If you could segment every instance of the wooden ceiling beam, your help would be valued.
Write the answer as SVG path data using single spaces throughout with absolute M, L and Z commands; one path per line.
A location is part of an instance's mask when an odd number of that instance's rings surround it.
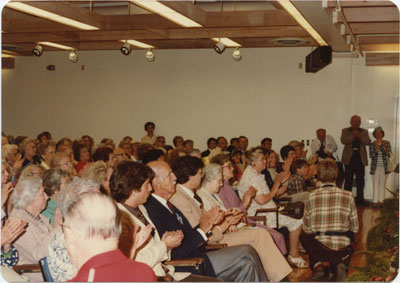
M 78 31 L 79 29 L 61 24 L 56 22 L 41 18 L 30 15 L 4 7 L 2 15 L 2 30 L 6 32 L 16 32 L 14 33 L 22 32 L 26 33 L 31 32 L 46 32 L 69 31 Z
M 236 11 L 214 12 L 207 12 L 207 27 L 249 27 L 264 26 L 262 27 L 271 26 L 296 26 L 299 24 L 284 10 L 267 10 L 263 11 Z
M 399 11 L 397 7 L 361 7 L 359 8 L 342 8 L 345 15 L 346 19 L 349 23 L 352 22 L 399 22 Z
M 374 52 L 372 51 L 383 52 L 399 52 L 399 44 L 362 44 L 361 47 L 363 51 L 367 51 Z
M 152 28 L 157 29 L 178 28 L 182 27 L 158 15 L 154 14 L 137 14 L 135 15 L 117 15 L 105 16 L 105 25 L 104 30 L 112 30 L 135 29 L 145 29 Z
M 382 66 L 395 65 L 399 65 L 399 53 L 366 53 L 366 66 Z
M 354 34 L 394 34 L 399 33 L 399 23 L 397 22 L 389 22 L 387 23 L 350 23 L 351 30 L 352 30 Z
M 301 27 L 297 26 L 287 26 L 285 27 L 262 27 L 240 28 L 221 28 L 183 29 L 173 29 L 169 30 L 169 39 L 197 38 L 227 37 L 282 37 L 287 37 L 308 36 L 308 33 L 304 31 Z
M 65 2 L 52 1 L 46 2 L 48 1 L 28 1 L 30 2 L 25 2 L 25 4 L 62 16 L 90 25 L 97 27 L 100 29 L 104 29 L 104 16 L 100 14 L 93 12 L 88 9 L 80 7 L 74 4 Z
M 341 0 L 340 3 L 341 7 L 380 7 L 385 6 L 385 7 L 389 6 L 396 7 L 396 6 L 393 2 L 389 1 L 345 1 Z M 336 1 L 328 1 L 328 7 L 330 7 L 334 8 L 336 4 Z
M 56 33 L 3 33 L 2 36 L 2 41 L 5 43 L 13 42 L 16 43 L 31 42 L 48 41 L 52 42 L 67 41 L 78 41 L 79 39 L 79 35 L 75 32 L 58 32 Z
M 362 35 L 358 37 L 358 40 L 360 44 L 383 44 L 392 43 L 399 44 L 400 40 L 399 36 L 362 36 Z

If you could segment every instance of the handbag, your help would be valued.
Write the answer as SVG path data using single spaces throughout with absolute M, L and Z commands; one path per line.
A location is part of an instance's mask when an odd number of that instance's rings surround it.
M 300 219 L 303 217 L 304 211 L 304 203 L 299 201 L 292 203 L 285 207 L 281 212 L 282 214 L 286 214 L 288 216 L 296 219 Z
M 389 150 L 388 157 L 388 161 L 387 159 L 388 163 L 387 168 L 389 172 L 395 171 L 394 170 L 396 166 L 396 162 L 394 154 L 390 151 Z

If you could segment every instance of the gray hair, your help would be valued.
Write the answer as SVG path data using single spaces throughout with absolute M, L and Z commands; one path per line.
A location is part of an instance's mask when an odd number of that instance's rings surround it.
M 222 166 L 218 164 L 214 163 L 211 163 L 204 167 L 204 176 L 202 180 L 202 184 L 204 185 L 205 184 L 213 181 L 216 180 L 218 174 L 222 172 Z
M 22 209 L 27 207 L 34 199 L 42 186 L 42 181 L 40 178 L 36 177 L 28 177 L 24 179 L 20 179 L 14 189 L 12 194 L 14 207 L 17 208 Z
M 23 169 L 19 178 L 21 181 L 21 179 L 25 179 L 31 177 L 37 177 L 33 175 L 33 170 L 37 168 L 41 170 L 42 173 L 42 175 L 45 170 L 41 165 L 33 164 L 28 166 Z
M 94 192 L 87 192 L 81 194 L 71 203 L 66 212 L 64 218 L 64 224 L 72 229 L 81 240 L 96 238 L 104 240 L 111 238 L 118 239 L 121 232 L 121 217 L 120 212 L 116 204 L 110 197 Z
M 29 138 L 25 138 L 20 144 L 19 146 L 19 150 L 21 154 L 24 154 L 25 152 L 26 147 L 31 143 L 34 143 L 36 146 L 36 139 Z
M 99 185 L 92 181 L 92 180 L 75 177 L 67 186 L 60 190 L 55 199 L 61 212 L 64 217 L 69 206 L 76 198 L 79 195 L 86 192 L 94 192 L 92 191 L 99 192 Z
M 256 161 L 258 157 L 260 154 L 264 155 L 263 151 L 260 149 L 256 149 L 255 151 L 251 153 L 250 160 L 251 162 Z
M 52 169 L 45 171 L 43 174 L 43 183 L 44 189 L 46 193 L 50 198 L 55 192 L 60 190 L 61 182 L 63 178 L 67 177 L 71 177 L 69 173 L 67 171 L 60 169 Z
M 88 164 L 84 169 L 83 174 L 84 172 L 84 178 L 91 180 L 98 184 L 101 184 L 106 178 L 107 169 L 107 165 L 104 161 L 100 160 L 93 163 Z
M 52 147 L 56 148 L 56 143 L 53 141 L 45 141 L 47 142 L 40 143 L 38 146 L 38 153 L 40 157 L 45 154 L 47 149 L 51 146 L 54 146 Z
M 18 152 L 18 146 L 14 144 L 4 144 L 6 145 L 2 146 L 2 156 L 3 160 L 5 158 L 11 153 L 12 149 L 16 149 Z

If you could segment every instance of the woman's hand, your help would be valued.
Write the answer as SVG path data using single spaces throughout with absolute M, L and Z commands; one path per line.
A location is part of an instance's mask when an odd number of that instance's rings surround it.
M 9 182 L 8 183 L 4 185 L 1 189 L 1 207 L 3 208 L 8 199 L 8 198 L 10 194 L 13 190 L 14 188 L 13 183 Z
M 53 219 L 53 226 L 56 230 L 63 222 L 63 220 L 61 212 L 59 208 L 57 207 L 54 212 Z
M 4 251 L 8 251 L 12 242 L 20 235 L 25 231 L 25 227 L 27 224 L 26 222 L 20 219 L 8 219 L 3 227 L 2 226 L 1 233 L 1 246 L 4 247 Z

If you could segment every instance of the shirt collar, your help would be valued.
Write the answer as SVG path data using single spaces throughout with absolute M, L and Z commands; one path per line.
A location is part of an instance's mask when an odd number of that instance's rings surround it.
M 185 193 L 198 204 L 198 205 L 200 208 L 202 204 L 197 201 L 194 197 L 195 193 L 191 190 L 180 184 L 177 185 L 180 186 Z
M 167 204 L 167 200 L 166 200 L 160 196 L 159 196 L 156 194 L 152 193 L 152 196 L 158 201 L 166 208 L 172 213 L 172 212 L 168 206 Z

